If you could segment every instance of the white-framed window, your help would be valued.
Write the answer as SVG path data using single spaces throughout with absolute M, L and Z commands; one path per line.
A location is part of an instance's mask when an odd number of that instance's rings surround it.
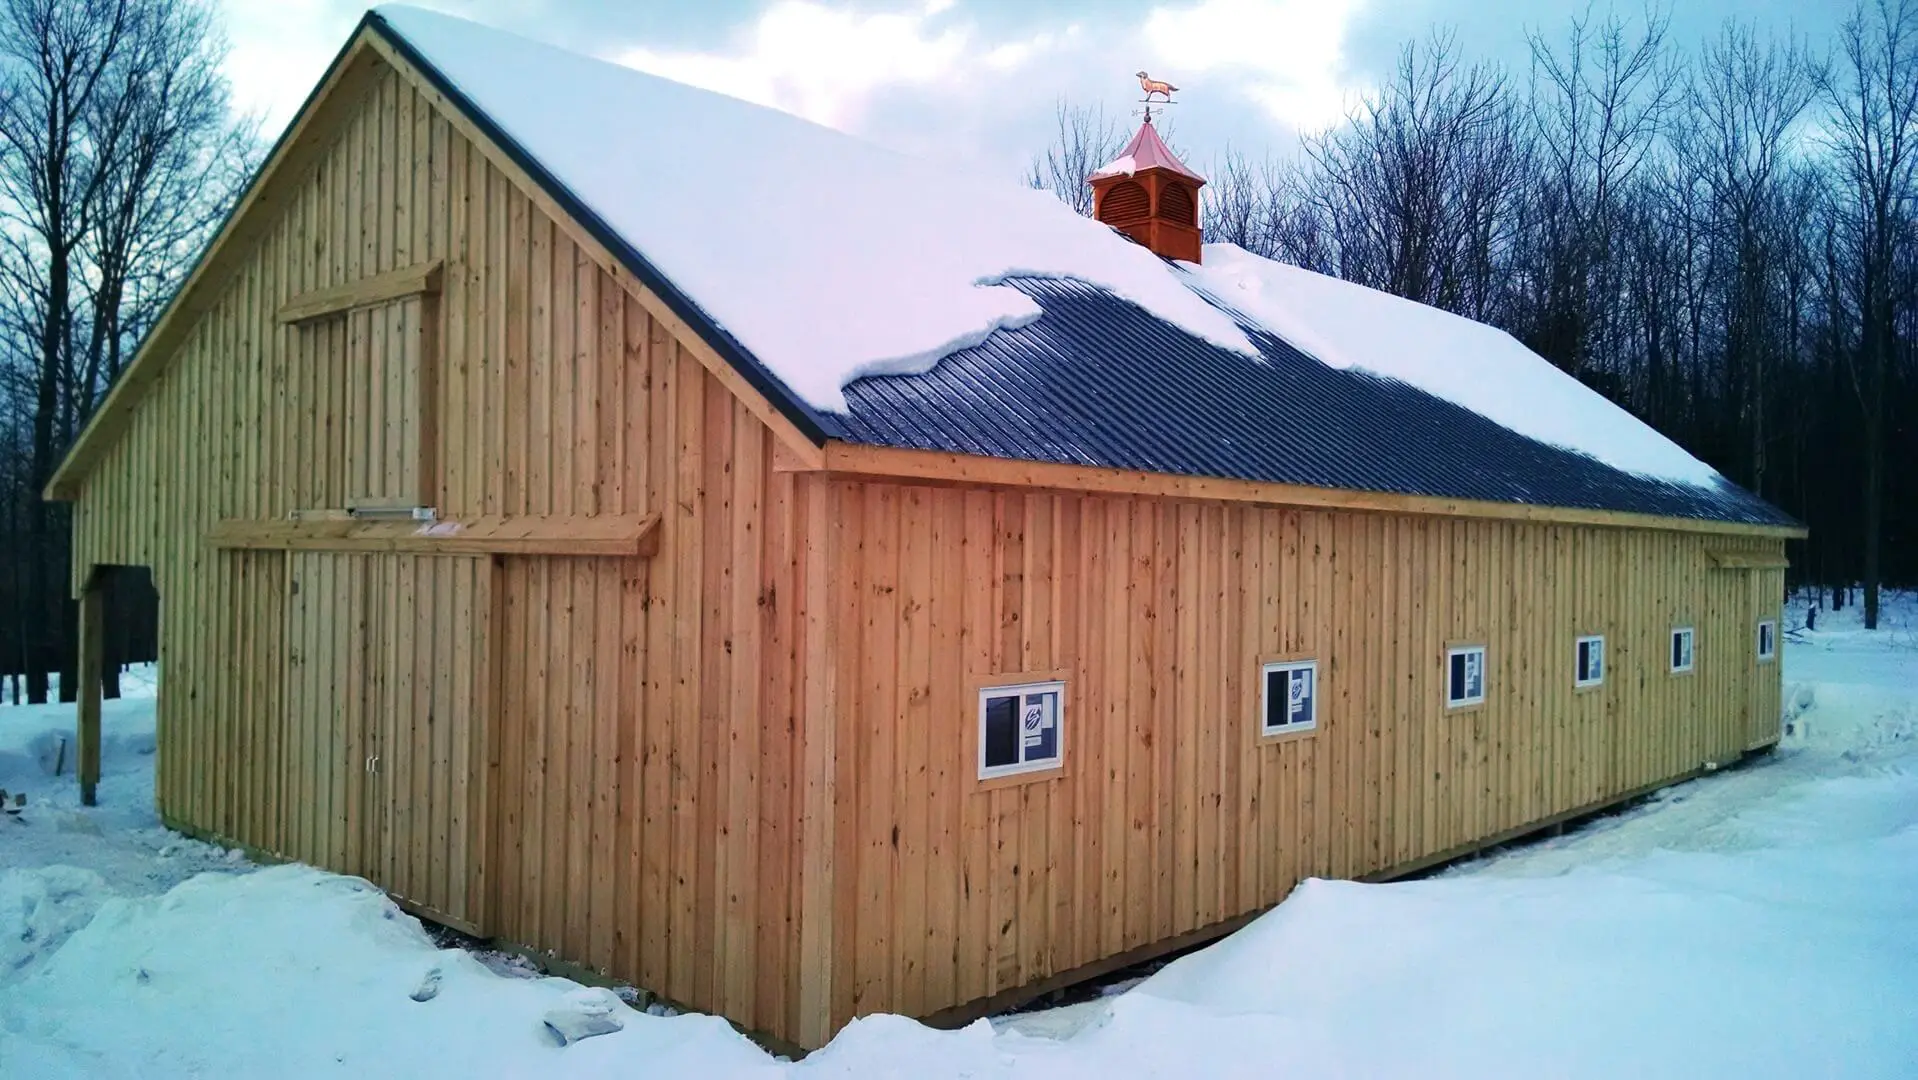
M 1482 703 L 1485 699 L 1485 673 L 1486 651 L 1485 646 L 1460 646 L 1449 648 L 1447 653 L 1446 700 L 1448 708 L 1457 708 Z
M 1315 729 L 1318 682 L 1318 664 L 1316 660 L 1294 660 L 1263 664 L 1263 690 L 1261 720 L 1262 734 L 1275 735 Z
M 1598 686 L 1603 683 L 1605 675 L 1605 639 L 1601 634 L 1577 637 L 1575 648 L 1575 686 L 1581 688 Z
M 1757 625 L 1757 657 L 1760 663 L 1772 661 L 1775 657 L 1777 646 L 1776 638 L 1777 624 L 1775 620 L 1762 620 Z
M 986 779 L 1059 767 L 1062 763 L 1064 682 L 1053 681 L 981 688 L 979 702 L 979 779 Z
M 1689 672 L 1694 668 L 1694 642 L 1695 636 L 1693 627 L 1677 627 L 1672 630 L 1669 656 L 1671 672 L 1675 674 Z

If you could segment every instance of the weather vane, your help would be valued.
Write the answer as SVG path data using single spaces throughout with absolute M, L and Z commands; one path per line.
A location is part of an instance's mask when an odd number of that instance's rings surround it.
M 1180 88 L 1165 81 L 1151 79 L 1143 69 L 1135 73 L 1146 96 L 1141 100 L 1145 106 L 1144 113 L 1145 122 L 1150 124 L 1152 119 L 1151 106 L 1155 94 L 1162 96 L 1164 105 L 1174 104 L 1171 95 Z

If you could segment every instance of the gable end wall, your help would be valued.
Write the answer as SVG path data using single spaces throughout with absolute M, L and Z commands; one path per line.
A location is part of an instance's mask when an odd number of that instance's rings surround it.
M 471 142 L 425 91 L 367 48 L 357 49 L 365 93 L 319 101 L 310 132 L 329 145 L 306 174 L 274 177 L 247 213 L 266 216 L 243 249 L 213 253 L 226 268 L 122 431 L 90 470 L 75 504 L 76 589 L 93 564 L 149 565 L 162 598 L 158 801 L 166 820 L 197 833 L 374 879 L 401 892 L 430 884 L 460 899 L 489 932 L 780 1036 L 798 1032 L 792 973 L 798 948 L 793 665 L 774 659 L 798 648 L 792 507 L 811 481 L 772 469 L 774 435 L 573 229 L 551 219 L 502 155 Z M 413 557 L 219 550 L 206 541 L 216 522 L 284 520 L 291 511 L 336 511 L 393 467 L 393 448 L 423 434 L 435 449 L 429 499 L 444 520 L 661 513 L 655 558 Z M 278 324 L 274 312 L 291 298 L 441 259 L 442 292 L 296 327 Z M 410 735 L 411 790 L 375 815 L 365 809 L 366 716 L 438 711 Z M 462 698 L 441 672 L 475 669 L 483 685 Z M 482 715 L 446 714 L 445 702 L 471 700 Z M 395 831 L 411 836 L 411 849 L 391 852 Z M 349 355 L 366 378 L 338 376 Z M 404 430 L 425 415 L 432 431 Z

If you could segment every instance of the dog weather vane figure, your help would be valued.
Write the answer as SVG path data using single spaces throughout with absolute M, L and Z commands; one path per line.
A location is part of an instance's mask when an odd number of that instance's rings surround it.
M 1180 88 L 1166 81 L 1151 79 L 1145 70 L 1139 70 L 1136 74 L 1143 92 L 1144 119 L 1147 124 L 1152 123 L 1152 112 L 1151 108 L 1155 95 L 1159 96 L 1165 105 L 1176 104 L 1170 96 Z

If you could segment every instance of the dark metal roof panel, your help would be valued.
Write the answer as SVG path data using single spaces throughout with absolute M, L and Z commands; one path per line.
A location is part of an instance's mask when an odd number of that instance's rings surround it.
M 1246 328 L 1263 355 L 1255 359 L 1204 341 L 1097 287 L 1074 281 L 1028 278 L 1011 282 L 1039 302 L 1045 314 L 1024 328 L 997 331 L 981 344 L 951 355 L 923 375 L 865 377 L 846 388 L 849 415 L 838 418 L 842 438 L 858 443 L 1060 463 L 1382 492 L 1764 524 L 1793 524 L 1788 516 L 1732 484 L 1698 488 L 1625 472 L 1584 455 L 1529 439 L 1453 403 L 1397 381 L 1323 364 L 1257 327 Z

